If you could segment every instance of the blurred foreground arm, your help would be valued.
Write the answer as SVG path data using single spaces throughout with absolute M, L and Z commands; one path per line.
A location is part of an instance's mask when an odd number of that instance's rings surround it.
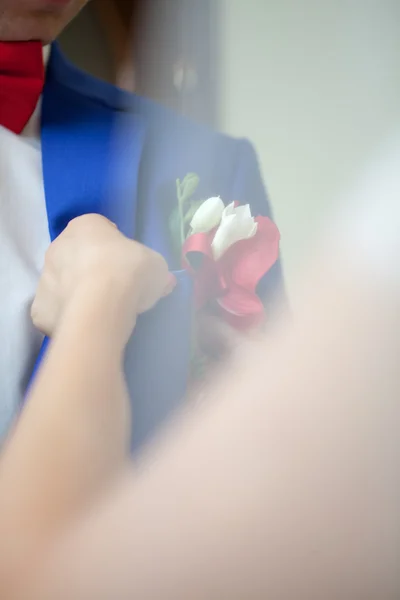
M 390 599 L 399 597 L 400 516 L 399 367 L 400 333 L 399 246 L 398 159 L 397 178 L 389 180 L 390 190 L 375 186 L 372 209 L 368 205 L 343 223 L 343 240 L 312 271 L 306 281 L 306 293 L 295 302 L 295 320 L 290 329 L 277 329 L 276 334 L 252 343 L 209 392 L 207 401 L 177 422 L 166 439 L 150 450 L 142 465 L 128 472 L 114 492 L 67 537 L 38 579 L 36 597 L 30 588 L 27 600 L 101 600 L 109 599 L 172 600 L 251 600 Z M 376 232 L 376 219 L 388 228 Z
M 100 216 L 88 215 L 72 222 L 48 252 L 45 267 L 32 310 L 35 325 L 54 337 L 44 366 L 40 371 L 25 408 L 3 452 L 0 464 L 0 597 L 9 599 L 27 575 L 29 569 L 35 571 L 37 562 L 42 559 L 47 546 L 113 479 L 121 469 L 127 454 L 131 420 L 122 367 L 124 347 L 134 326 L 137 314 L 149 308 L 162 296 L 168 285 L 168 271 L 164 260 L 153 252 L 123 237 L 112 224 Z

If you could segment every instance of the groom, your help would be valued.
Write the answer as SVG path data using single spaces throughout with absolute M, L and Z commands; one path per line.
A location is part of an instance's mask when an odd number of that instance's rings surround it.
M 220 195 L 225 202 L 251 203 L 253 215 L 270 215 L 253 148 L 246 140 L 236 141 L 188 121 L 147 100 L 129 94 L 86 75 L 67 62 L 53 40 L 89 0 L 0 0 L 0 290 L 2 299 L 0 317 L 0 440 L 4 436 L 23 402 L 27 387 L 45 353 L 47 344 L 31 325 L 29 313 L 47 247 L 62 231 L 71 219 L 85 213 L 98 212 L 113 220 L 126 235 L 133 237 L 163 254 L 178 277 L 176 291 L 141 319 L 126 352 L 126 372 L 133 408 L 133 437 L 135 446 L 141 445 L 180 403 L 186 389 L 190 354 L 190 331 L 192 318 L 191 283 L 188 273 L 180 271 L 180 261 L 174 254 L 167 222 L 176 201 L 175 181 L 192 171 L 200 176 L 199 199 Z M 278 262 L 268 273 L 262 283 L 267 300 L 282 281 Z

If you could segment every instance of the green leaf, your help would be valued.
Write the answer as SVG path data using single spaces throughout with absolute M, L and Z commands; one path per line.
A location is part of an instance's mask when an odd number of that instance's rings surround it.
M 183 204 L 191 198 L 195 192 L 199 184 L 200 180 L 198 176 L 194 173 L 188 173 L 185 177 L 183 181 L 177 180 L 178 194 L 178 198 L 179 202 Z
M 169 218 L 169 227 L 172 243 L 177 256 L 181 257 L 181 250 L 185 240 L 185 234 L 188 224 L 191 220 L 195 212 L 201 203 L 197 202 L 192 204 L 186 209 L 187 204 L 199 185 L 200 179 L 195 173 L 188 173 L 182 181 L 178 178 L 176 181 L 177 199 L 178 201 Z

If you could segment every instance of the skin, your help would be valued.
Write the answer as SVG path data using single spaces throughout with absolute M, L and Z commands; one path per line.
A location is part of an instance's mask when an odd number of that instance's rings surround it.
M 364 272 L 371 260 L 350 264 L 348 252 L 324 258 L 305 282 L 305 295 L 296 299 L 296 327 L 272 331 L 269 337 L 251 341 L 226 374 L 207 391 L 202 403 L 186 413 L 142 460 L 122 474 L 125 459 L 123 421 L 126 400 L 121 373 L 122 351 L 137 314 L 170 289 L 165 266 L 151 251 L 120 238 L 115 228 L 86 216 L 64 233 L 49 255 L 33 312 L 35 323 L 55 336 L 50 354 L 3 460 L 0 481 L 0 536 L 1 596 L 10 600 L 106 600 L 110 599 L 239 600 L 395 599 L 399 597 L 398 558 L 400 537 L 399 516 L 398 390 L 400 386 L 398 318 L 400 296 L 398 286 Z M 138 282 L 144 283 L 146 294 L 138 293 Z
M 0 0 L 0 41 L 20 41 L 39 40 L 46 44 L 54 40 L 66 26 L 79 12 L 87 3 L 90 0 Z
M 296 326 L 250 342 L 231 369 L 205 393 L 204 401 L 182 417 L 137 466 L 133 465 L 116 486 L 73 527 L 61 544 L 52 546 L 50 561 L 42 570 L 37 562 L 20 600 L 159 600 L 244 600 L 356 600 L 391 600 L 399 597 L 398 563 L 400 535 L 398 508 L 400 500 L 398 436 L 400 376 L 398 366 L 399 347 L 398 320 L 400 295 L 397 287 L 365 278 L 364 264 L 351 267 L 347 255 L 322 261 L 306 282 L 306 295 L 296 302 Z M 104 357 L 90 353 L 93 371 L 106 383 L 115 407 L 121 402 L 121 390 L 114 386 L 112 355 L 124 344 L 120 337 L 110 339 L 111 330 L 101 329 L 102 313 L 107 314 L 107 304 L 100 306 L 96 324 L 87 311 L 97 297 L 87 288 L 73 314 L 66 312 L 57 334 L 59 353 L 46 366 L 43 374 L 53 394 L 47 406 L 60 403 L 59 361 L 73 358 L 82 340 L 96 348 L 102 341 Z M 66 413 L 90 402 L 93 422 L 88 418 L 85 426 L 92 430 L 99 415 L 96 395 L 90 399 L 79 380 L 62 404 Z M 63 382 L 79 374 L 79 359 L 64 370 Z M 42 381 L 36 400 L 51 394 Z M 66 345 L 66 335 L 72 327 L 76 336 Z M 1 537 L 9 554 L 11 535 Z M 119 316 L 129 305 L 120 302 Z
M 0 597 L 12 600 L 21 582 L 21 574 L 34 569 L 48 546 L 72 521 L 76 516 L 111 484 L 126 460 L 130 435 L 130 408 L 123 375 L 123 360 L 124 348 L 135 325 L 137 315 L 148 310 L 163 296 L 171 292 L 175 283 L 162 256 L 125 237 L 109 221 L 98 215 L 87 215 L 71 222 L 63 233 L 52 245 L 47 253 L 44 270 L 32 309 L 32 317 L 36 326 L 53 337 L 51 349 L 44 368 L 37 379 L 24 410 L 0 458 Z

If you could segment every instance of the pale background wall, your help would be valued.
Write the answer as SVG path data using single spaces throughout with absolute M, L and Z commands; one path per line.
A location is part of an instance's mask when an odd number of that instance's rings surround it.
M 249 137 L 256 145 L 273 205 L 274 213 L 282 234 L 282 250 L 289 290 L 297 267 L 302 260 L 306 247 L 335 203 L 339 191 L 353 177 L 377 144 L 400 117 L 400 0 L 221 0 L 220 27 L 220 122 L 222 129 L 232 134 Z

